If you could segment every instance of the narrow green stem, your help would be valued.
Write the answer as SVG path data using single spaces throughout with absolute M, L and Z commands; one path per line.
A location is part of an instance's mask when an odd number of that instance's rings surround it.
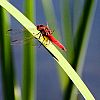
M 8 23 L 8 19 L 9 21 L 7 14 L 4 9 L 0 6 L 0 50 L 1 64 L 2 81 L 3 89 L 2 87 L 4 98 L 4 100 L 15 100 L 14 91 L 14 71 L 12 59 L 12 55 L 10 43 L 10 38 L 8 34 L 8 37 L 5 37 L 5 35 L 7 31 L 4 30 L 7 30 L 9 26 Z

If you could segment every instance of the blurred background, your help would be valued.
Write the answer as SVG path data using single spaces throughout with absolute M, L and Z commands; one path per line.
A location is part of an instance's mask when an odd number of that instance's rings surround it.
M 42 24 L 46 25 L 48 22 L 48 24 L 52 30 L 55 30 L 53 35 L 67 48 L 67 52 L 60 51 L 73 67 L 77 72 L 90 90 L 94 96 L 96 100 L 100 100 L 100 79 L 99 81 L 100 73 L 100 38 L 100 33 L 99 35 L 100 30 L 99 25 L 100 27 L 100 1 L 94 0 L 86 1 L 88 0 L 37 0 L 33 1 L 29 0 L 10 0 L 9 2 L 12 4 L 30 19 L 35 25 Z M 15 95 L 17 99 L 15 100 L 21 100 L 21 95 L 23 99 L 24 100 L 84 100 L 82 96 L 78 91 L 66 74 L 63 71 L 44 47 L 42 45 L 39 49 L 38 46 L 32 46 L 32 41 L 29 42 L 30 46 L 24 45 L 12 45 L 8 46 L 10 49 L 12 58 L 9 59 L 13 59 L 11 64 L 13 66 L 11 69 L 11 76 L 13 75 L 15 76 L 11 78 L 9 72 L 9 68 L 7 69 L 1 66 L 7 66 L 8 62 L 7 64 L 4 63 L 8 60 L 2 61 L 7 57 L 7 53 L 3 52 L 2 47 L 4 47 L 2 43 L 3 40 L 2 40 L 0 36 L 1 41 L 0 46 L 0 56 L 1 54 L 0 61 L 0 100 L 8 100 L 5 97 L 9 88 L 6 88 L 6 83 L 3 87 L 4 82 L 6 82 L 10 80 L 10 79 L 14 81 L 13 82 L 11 81 L 7 86 L 11 86 L 11 82 L 15 84 L 12 84 L 17 87 L 13 92 L 16 91 Z M 9 21 L 5 22 L 9 24 L 4 30 L 5 33 L 9 28 L 17 29 L 22 27 L 20 23 L 10 15 L 8 13 L 8 19 L 6 18 Z M 30 96 L 29 95 L 29 99 L 27 92 L 34 94 Z M 8 75 L 8 80 L 4 78 Z M 32 53 L 28 54 L 27 53 L 25 53 L 30 51 Z M 28 59 L 32 61 L 31 62 L 26 60 Z M 9 99 L 13 96 L 8 96 Z M 5 26 L 4 22 L 3 24 L 0 24 L 4 26 Z M 26 64 L 23 62 L 27 61 L 27 63 Z M 30 88 L 32 89 L 27 89 L 26 87 Z M 27 97 L 25 98 L 25 92 Z M 4 55 L 6 57 L 3 57 L 3 53 Z M 10 99 L 14 100 L 14 98 Z M 5 77 L 2 76 L 5 75 Z M 10 93 L 7 94 L 10 95 Z M 1 8 L 0 9 L 2 12 Z M 31 49 L 26 49 L 29 48 Z M 29 56 L 31 55 L 32 57 Z M 22 94 L 21 92 L 22 89 Z

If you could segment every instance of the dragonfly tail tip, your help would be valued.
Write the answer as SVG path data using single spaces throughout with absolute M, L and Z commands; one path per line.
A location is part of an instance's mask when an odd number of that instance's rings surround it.
M 65 48 L 62 49 L 66 52 L 68 50 Z

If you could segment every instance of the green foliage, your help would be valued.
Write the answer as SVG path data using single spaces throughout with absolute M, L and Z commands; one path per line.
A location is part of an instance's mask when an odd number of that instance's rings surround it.
M 73 86 L 72 81 L 81 93 L 85 99 L 90 100 L 95 100 L 89 90 L 83 82 L 78 75 L 74 70 L 74 69 L 78 71 L 77 72 L 81 73 L 79 72 L 80 68 L 78 67 L 82 66 L 83 62 L 84 62 L 84 58 L 86 51 L 88 39 L 94 12 L 95 6 L 95 2 L 94 0 L 86 1 L 84 5 L 84 7 L 81 18 L 80 17 L 79 23 L 76 27 L 76 34 L 74 34 L 73 31 L 72 26 L 72 22 L 70 16 L 69 0 L 62 0 L 60 4 L 61 8 L 61 18 L 64 20 L 61 20 L 62 25 L 62 29 L 64 33 L 65 41 L 66 46 L 68 50 L 66 56 L 67 54 L 66 59 L 67 57 L 68 61 L 63 57 L 61 53 L 57 50 L 53 44 L 51 43 L 48 45 L 46 46 L 43 42 L 44 47 L 52 54 L 59 60 L 57 60 L 55 59 L 60 66 L 63 70 L 69 77 L 71 80 L 68 79 L 68 76 L 65 82 L 63 81 L 66 77 L 66 75 L 61 76 L 63 72 L 61 71 L 59 71 L 59 73 L 61 80 L 62 85 L 61 86 L 63 91 L 65 95 L 65 100 L 68 100 L 77 98 L 77 93 L 74 95 L 73 96 L 74 92 L 72 90 L 76 91 L 75 87 L 74 89 Z M 2 19 L 0 33 L 1 34 L 0 41 L 1 50 L 2 54 L 1 53 L 2 61 L 2 65 L 5 65 L 1 68 L 2 70 L 2 77 L 4 85 L 4 92 L 5 100 L 10 99 L 8 100 L 13 100 L 15 99 L 14 94 L 14 73 L 12 65 L 13 65 L 12 62 L 11 55 L 12 57 L 10 45 L 6 45 L 11 41 L 8 39 L 4 39 L 4 28 L 5 22 L 2 21 L 4 21 L 3 18 L 5 18 L 2 8 L 0 8 L 0 14 L 1 12 L 0 19 Z M 35 97 L 35 88 L 32 86 L 35 85 L 35 71 L 33 67 L 34 63 L 33 60 L 34 58 L 33 57 L 34 51 L 33 53 L 32 41 L 30 40 L 28 45 L 25 45 L 24 48 L 24 53 L 23 72 L 22 92 L 22 99 L 25 100 L 32 100 L 32 98 L 36 98 Z M 1 6 L 3 7 L 13 16 L 30 32 L 29 36 L 32 35 L 36 38 L 38 38 L 38 35 L 35 35 L 39 32 L 38 31 L 33 23 L 32 23 L 21 13 L 14 7 L 9 3 L 5 0 L 1 0 L 0 3 Z M 43 0 L 44 9 L 46 16 L 47 19 L 51 26 L 52 26 L 52 22 L 56 23 L 56 19 L 55 15 L 53 11 L 54 11 L 52 3 L 50 0 L 48 0 L 48 2 L 45 0 Z M 30 1 L 26 0 L 25 5 L 26 5 L 25 14 L 31 21 L 33 14 L 29 14 L 32 7 L 35 7 L 31 4 L 33 4 L 31 0 Z M 41 42 L 43 41 L 43 37 L 39 38 L 41 39 L 37 39 Z M 6 88 L 9 91 L 5 91 L 5 86 Z M 52 16 L 52 18 L 50 20 L 50 16 L 51 14 Z M 50 14 L 49 16 L 48 10 L 49 12 L 50 10 Z M 71 65 L 67 62 L 69 61 L 71 64 Z M 5 84 L 5 82 L 7 84 L 7 88 Z M 72 64 L 73 68 L 71 66 Z M 7 80 L 9 79 L 10 81 Z M 34 93 L 34 96 L 31 95 L 33 95 Z
M 0 6 L 0 51 L 1 65 L 2 81 L 2 86 L 3 84 L 2 91 L 3 89 L 4 100 L 15 100 L 14 91 L 14 69 L 12 57 L 12 52 L 10 44 L 10 38 L 8 34 L 8 37 L 5 37 L 5 36 L 7 32 L 8 31 L 4 31 L 7 30 L 9 28 L 8 21 L 9 21 L 8 16 L 4 9 Z
M 22 100 L 35 100 L 35 79 L 36 81 L 35 76 L 35 57 L 36 53 L 35 55 L 35 49 L 33 45 L 32 47 L 33 43 L 33 39 L 30 39 L 27 44 L 24 44 L 23 63 L 23 69 L 22 74 L 23 72 L 23 77 L 22 81 L 23 79 L 22 86 Z M 24 9 L 26 10 L 24 10 L 26 17 L 30 19 L 31 21 L 35 20 L 35 13 L 34 0 L 25 0 L 24 5 Z M 29 34 L 28 30 L 26 35 L 26 31 L 24 34 L 25 38 L 28 33 L 29 36 L 28 37 L 33 35 Z

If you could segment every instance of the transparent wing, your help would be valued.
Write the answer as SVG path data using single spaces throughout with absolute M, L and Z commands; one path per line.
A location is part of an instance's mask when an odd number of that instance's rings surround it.
M 20 45 L 28 43 L 32 38 L 33 40 L 33 36 L 32 35 L 28 33 L 26 29 L 9 29 L 8 31 L 7 29 L 7 33 L 6 36 L 10 35 L 11 41 L 11 45 Z M 24 35 L 25 33 L 25 37 Z

